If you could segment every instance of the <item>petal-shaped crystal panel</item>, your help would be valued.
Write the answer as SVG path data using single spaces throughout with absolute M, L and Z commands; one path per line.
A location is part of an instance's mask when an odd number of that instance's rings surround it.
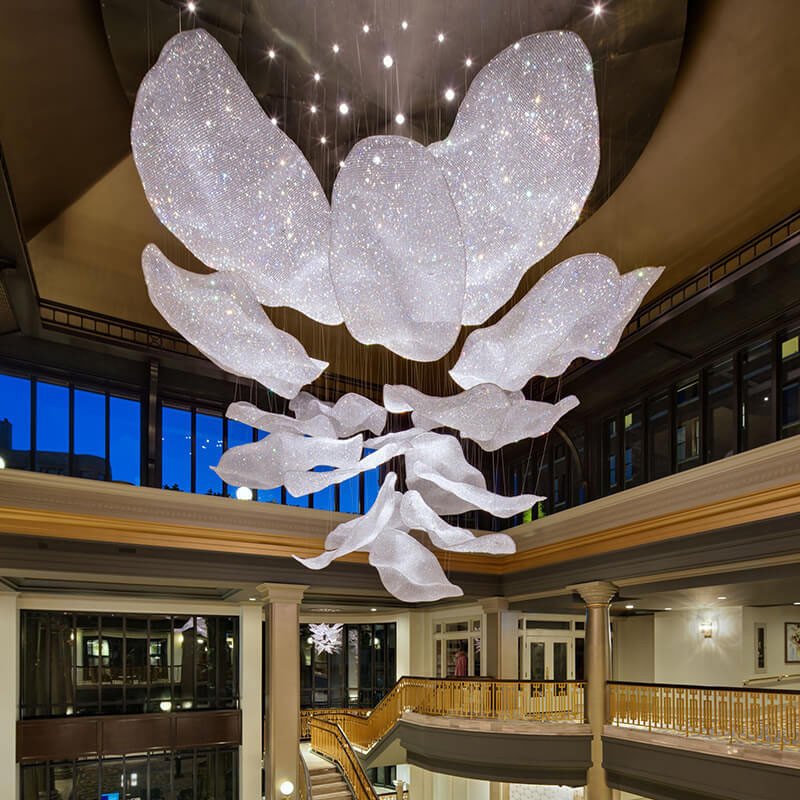
M 433 156 L 417 142 L 399 136 L 377 136 L 363 139 L 353 147 L 337 177 L 333 188 L 330 266 L 338 301 L 350 333 L 363 344 L 381 344 L 403 357 L 419 361 L 440 359 L 455 343 L 461 325 L 465 275 L 465 257 L 460 227 L 445 179 Z
M 525 271 L 555 248 L 576 221 L 596 177 L 599 164 L 599 127 L 591 55 L 578 35 L 564 30 L 528 35 L 496 56 L 475 76 L 460 107 L 449 137 L 428 147 L 442 168 L 457 210 L 466 250 L 467 272 L 463 324 L 480 324 L 511 297 Z
M 516 305 L 495 325 L 473 331 L 467 338 L 460 357 L 449 373 L 464 389 L 490 382 L 510 391 L 519 390 L 535 375 L 554 377 L 562 374 L 573 360 L 580 357 L 597 360 L 607 357 L 617 345 L 624 329 L 644 297 L 663 271 L 663 267 L 643 267 L 620 276 L 613 260 L 600 254 L 583 254 L 565 260 L 547 272 Z
M 536 401 L 520 400 L 512 404 L 496 432 L 486 440 L 475 440 L 483 450 L 491 452 L 497 450 L 506 445 L 529 438 L 535 438 L 549 432 L 562 416 L 579 405 L 578 399 L 571 395 L 554 404 Z
M 141 83 L 134 110 L 131 134 L 132 151 L 149 203 L 162 223 L 211 269 L 241 272 L 259 301 L 270 306 L 288 305 L 322 323 L 337 324 L 342 321 L 328 270 L 330 206 L 318 180 L 299 148 L 276 126 L 271 123 L 221 45 L 201 28 L 178 34 L 166 43 L 158 60 Z
M 362 437 L 358 436 L 345 440 L 309 437 L 285 431 L 270 434 L 257 442 L 235 446 L 225 451 L 214 470 L 226 483 L 236 486 L 246 486 L 257 489 L 272 489 L 282 485 L 288 472 L 309 470 L 321 465 L 337 467 L 358 461 L 363 445 Z
M 322 401 L 307 392 L 302 392 L 288 404 L 298 420 L 310 420 L 319 416 L 328 417 L 338 436 L 345 437 L 367 429 L 375 435 L 380 434 L 385 426 L 387 414 L 387 410 L 367 398 L 355 393 L 344 394 L 333 404 Z
M 269 433 L 288 431 L 308 436 L 329 438 L 334 439 L 339 438 L 329 418 L 320 414 L 307 420 L 300 420 L 281 414 L 263 411 L 247 401 L 238 401 L 229 405 L 226 414 L 228 418 Z
M 181 269 L 169 261 L 155 245 L 147 245 L 142 256 L 142 265 L 150 299 L 169 324 L 223 370 L 241 376 L 251 378 L 286 398 L 293 398 L 302 386 L 315 380 L 327 367 L 327 363 L 310 358 L 298 340 L 274 326 L 255 297 L 240 276 L 234 273 L 197 274 Z

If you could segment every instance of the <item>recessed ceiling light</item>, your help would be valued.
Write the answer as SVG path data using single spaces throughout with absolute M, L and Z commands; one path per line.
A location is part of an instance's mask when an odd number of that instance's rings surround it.
M 671 611 L 672 609 L 672 607 L 665 607 L 664 611 Z
M 371 608 L 370 609 L 371 612 L 376 612 L 377 610 L 377 608 L 373 608 L 375 607 Z
M 467 67 L 471 67 L 473 62 L 471 58 L 467 57 L 465 61 L 465 66 Z
M 402 113 L 398 113 L 395 118 L 395 120 L 396 124 L 401 125 L 405 122 L 405 117 Z
M 404 19 L 401 23 L 401 27 L 403 30 L 407 30 L 408 26 L 408 22 L 405 20 Z
M 339 161 L 339 167 L 342 168 L 344 167 L 345 163 L 344 161 Z
M 274 59 L 276 56 L 276 52 L 274 49 L 270 49 L 268 52 L 268 56 L 270 59 Z
M 250 602 L 251 601 L 254 601 L 258 598 L 254 597 L 249 597 Z
M 310 112 L 313 114 L 317 113 L 317 106 L 315 105 L 311 105 L 310 108 Z
M 321 79 L 321 75 L 319 72 L 315 72 L 313 76 L 313 78 L 315 82 L 319 82 Z
M 197 7 L 195 3 L 191 1 L 187 3 L 187 10 L 191 13 L 195 13 Z
M 340 102 L 338 109 L 340 114 L 345 115 L 349 114 L 349 107 L 346 102 L 342 102 L 341 104 Z
M 365 23 L 362 27 L 362 30 L 364 34 L 365 34 L 369 33 L 370 29 L 370 27 L 369 25 Z
M 324 145 L 327 141 L 327 137 L 325 136 L 321 136 L 320 139 L 320 143 Z
M 271 123 L 274 125 L 276 125 L 278 124 L 278 120 L 276 117 L 272 117 L 271 119 Z
M 335 42 L 332 46 L 332 49 L 334 53 L 339 53 L 340 49 L 338 44 L 336 43 Z
M 451 88 L 449 88 L 445 91 L 444 96 L 447 101 L 450 101 L 454 100 L 455 96 L 455 91 Z
M 439 43 L 440 43 L 444 42 L 445 38 L 445 37 L 444 33 L 440 32 L 437 36 L 437 39 Z
M 720 600 L 726 600 L 727 598 L 727 596 L 718 596 L 717 599 Z
M 393 58 L 390 54 L 386 54 L 383 58 L 382 62 L 385 68 L 390 69 L 393 65 Z
M 798 602 L 793 602 L 793 605 L 798 606 L 800 606 L 800 601 L 796 601 Z
M 634 605 L 630 604 L 628 604 L 624 607 L 629 610 L 630 610 L 634 609 Z
M 603 5 L 599 3 L 595 3 L 593 7 L 592 12 L 595 17 L 599 16 L 602 13 L 603 9 Z

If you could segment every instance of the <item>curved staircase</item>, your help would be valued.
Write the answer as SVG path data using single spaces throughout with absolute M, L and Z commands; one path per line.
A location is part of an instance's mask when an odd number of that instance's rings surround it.
M 331 764 L 326 765 L 309 766 L 309 775 L 313 800 L 353 800 L 352 794 L 338 769 Z

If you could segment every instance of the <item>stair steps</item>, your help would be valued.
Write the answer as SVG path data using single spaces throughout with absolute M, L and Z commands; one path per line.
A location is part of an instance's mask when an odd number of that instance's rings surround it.
M 349 787 L 335 767 L 331 766 L 309 770 L 310 781 L 314 800 L 353 800 Z

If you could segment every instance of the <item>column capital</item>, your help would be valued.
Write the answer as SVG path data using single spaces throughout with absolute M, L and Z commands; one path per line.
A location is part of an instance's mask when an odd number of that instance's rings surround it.
M 304 592 L 311 587 L 307 585 L 276 583 L 262 583 L 256 587 L 264 603 L 268 605 L 276 603 L 291 604 L 295 604 L 299 605 L 302 601 Z
M 574 585 L 568 586 L 567 589 L 578 593 L 587 605 L 609 605 L 611 600 L 618 591 L 618 587 L 613 583 L 606 581 L 591 581 Z
M 484 613 L 496 613 L 502 611 L 508 610 L 509 605 L 508 601 L 505 597 L 497 596 L 481 599 L 479 602 Z

